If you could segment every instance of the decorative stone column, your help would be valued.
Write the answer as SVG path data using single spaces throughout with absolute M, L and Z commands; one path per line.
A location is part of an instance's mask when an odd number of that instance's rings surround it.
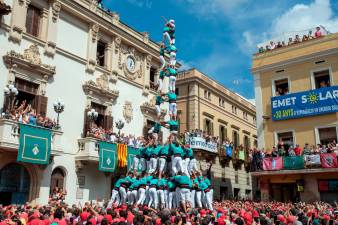
M 148 96 L 150 87 L 149 83 L 150 79 L 150 71 L 152 56 L 148 54 L 144 58 L 144 65 L 143 63 L 144 69 L 143 67 L 144 71 L 144 82 L 143 95 Z
M 105 51 L 105 59 L 106 63 L 105 61 L 106 66 L 109 71 L 112 71 L 113 67 L 112 63 L 113 59 L 112 60 L 113 54 L 113 45 L 111 41 L 109 41 L 111 42 L 107 44 Z
M 27 11 L 27 9 L 31 1 L 32 0 L 14 0 L 13 3 L 12 15 L 11 20 L 11 28 L 9 36 L 9 40 L 14 41 L 12 42 L 20 43 L 22 39 L 22 35 L 26 30 L 25 26 Z
M 89 33 L 87 57 L 87 72 L 89 73 L 93 73 L 95 70 L 97 62 L 96 60 L 97 48 L 98 37 L 99 29 L 99 25 L 97 24 L 91 24 L 90 26 Z
M 45 54 L 52 57 L 55 55 L 56 50 L 57 30 L 57 23 L 61 9 L 61 3 L 57 0 L 51 0 L 49 6 L 49 11 L 48 24 L 46 37 Z

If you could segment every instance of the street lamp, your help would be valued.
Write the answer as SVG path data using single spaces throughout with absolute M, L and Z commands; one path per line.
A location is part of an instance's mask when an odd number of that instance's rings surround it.
M 94 120 L 95 122 L 98 116 L 98 112 L 95 111 L 95 109 L 90 109 L 92 110 L 88 111 L 87 115 L 90 121 L 90 129 L 92 126 L 92 122 L 93 124 Z
M 53 107 L 54 105 L 54 110 L 57 114 L 57 120 L 56 129 L 60 129 L 59 120 L 59 114 L 63 112 L 65 107 L 64 103 L 59 98 L 55 103 L 54 101 Z
M 7 114 L 10 114 L 10 112 L 14 106 L 14 104 L 16 97 L 18 94 L 19 93 L 17 89 L 14 85 L 10 84 L 11 85 L 7 85 L 9 86 L 4 88 L 5 99 L 5 103 L 6 109 L 5 107 L 3 111 Z
M 120 118 L 119 120 L 115 122 L 116 128 L 119 130 L 118 135 L 120 138 L 120 132 L 122 128 L 123 130 L 124 124 L 124 123 Z

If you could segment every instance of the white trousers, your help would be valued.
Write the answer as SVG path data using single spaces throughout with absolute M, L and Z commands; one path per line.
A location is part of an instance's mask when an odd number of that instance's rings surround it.
M 162 92 L 163 86 L 163 79 L 159 78 L 158 79 L 158 91 Z
M 175 195 L 176 199 L 175 198 L 176 202 L 175 200 L 176 204 L 176 207 L 179 207 L 180 205 L 181 199 L 180 188 L 178 187 L 176 187 Z
M 142 172 L 146 171 L 147 167 L 145 158 L 140 158 L 140 164 L 141 170 Z
M 170 76 L 169 79 L 169 92 L 175 92 L 176 80 L 176 76 Z
M 188 171 L 190 175 L 194 172 L 198 171 L 197 164 L 197 162 L 195 158 L 194 158 L 190 160 L 189 163 L 188 167 Z
M 135 156 L 133 159 L 132 170 L 137 171 L 138 171 L 139 167 L 140 158 L 139 160 L 139 158 Z
M 132 205 L 136 203 L 137 199 L 137 190 L 131 190 L 127 192 L 128 202 L 129 205 Z
M 166 63 L 164 56 L 160 55 L 160 58 L 161 66 L 159 70 L 163 70 L 164 67 L 165 69 Z
M 165 208 L 165 194 L 164 190 L 157 190 L 157 194 L 159 198 L 160 207 L 163 208 L 161 207 Z
M 160 105 L 155 105 L 156 112 L 158 117 L 161 115 L 161 109 Z M 160 88 L 160 90 L 161 90 L 161 89 Z
M 119 191 L 118 191 L 114 189 L 113 188 L 111 198 L 108 204 L 108 207 L 106 208 L 112 208 L 113 204 L 117 203 L 118 206 L 120 202 L 120 200 Z
M 213 199 L 212 194 L 214 193 L 210 190 L 211 191 L 207 192 L 202 191 L 202 201 L 203 207 L 207 208 L 208 209 L 213 210 L 212 203 L 212 197 Z
M 121 199 L 120 203 L 121 205 L 126 203 L 127 197 L 127 193 L 125 188 L 124 187 L 120 187 L 119 190 L 120 197 Z
M 169 114 L 173 116 L 176 116 L 177 114 L 177 104 L 175 103 L 169 103 Z
M 148 207 L 152 207 L 152 205 L 154 209 L 157 209 L 158 205 L 158 199 L 157 192 L 156 188 L 152 188 L 154 187 L 150 188 L 149 187 L 149 192 L 150 200 L 148 204 Z
M 169 192 L 168 195 L 168 208 L 170 209 L 175 208 L 177 207 L 176 200 L 176 193 L 174 192 Z
M 191 194 L 189 189 L 185 188 L 180 188 L 180 202 L 185 203 L 190 202 L 191 198 Z
M 195 200 L 196 192 L 193 188 L 193 190 L 191 190 L 191 199 L 190 197 L 191 207 L 194 208 L 195 208 Z
M 177 172 L 182 171 L 183 171 L 183 165 L 182 158 L 179 156 L 173 156 L 172 159 L 172 170 L 173 174 L 177 174 Z
M 157 158 L 150 158 L 150 164 L 149 165 L 150 167 L 148 171 L 150 174 L 154 173 L 157 169 Z
M 176 52 L 171 52 L 170 55 L 170 65 L 175 66 L 176 64 Z
M 183 173 L 184 173 L 189 176 L 189 172 L 188 168 L 190 160 L 190 158 L 187 158 L 183 160 Z
M 202 196 L 202 192 L 200 191 L 196 191 L 195 194 L 196 205 L 198 208 L 202 208 L 202 199 L 201 201 Z
M 146 190 L 143 188 L 139 188 L 138 193 L 138 198 L 137 205 L 143 205 L 146 198 Z
M 166 164 L 166 160 L 167 159 L 163 158 L 160 157 L 158 161 L 159 167 L 159 172 L 161 173 L 165 170 Z

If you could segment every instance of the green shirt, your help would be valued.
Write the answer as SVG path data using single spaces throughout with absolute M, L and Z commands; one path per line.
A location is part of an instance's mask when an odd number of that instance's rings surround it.
M 140 179 L 139 182 L 139 186 L 143 186 L 142 185 L 144 186 L 147 185 L 147 179 L 149 178 L 146 177 L 144 177 Z
M 193 155 L 193 150 L 190 148 L 185 148 L 185 153 L 186 157 L 191 158 L 195 157 Z
M 153 178 L 152 180 L 151 178 L 150 185 L 150 186 L 154 185 L 158 186 L 158 179 L 157 178 Z
M 159 133 L 161 131 L 161 127 L 162 127 L 160 123 L 156 122 L 154 126 L 154 130 L 153 133 Z
M 187 186 L 192 187 L 192 185 L 191 181 L 189 177 L 185 175 L 177 175 L 179 176 L 175 176 L 173 177 L 175 182 L 180 185 L 189 185 Z
M 152 177 L 154 176 L 148 175 L 146 179 L 147 179 L 147 183 L 151 183 L 149 182 L 154 178 Z
M 177 131 L 178 129 L 178 122 L 173 120 L 168 121 L 167 123 L 169 126 L 169 130 L 172 131 Z
M 160 48 L 160 55 L 163 56 L 164 56 L 165 52 L 165 48 Z
M 166 70 L 161 70 L 159 76 L 160 79 L 164 79 L 165 76 L 168 76 L 168 74 Z
M 175 155 L 179 154 L 179 155 L 183 156 L 184 152 L 182 148 L 181 147 L 181 146 L 176 147 L 174 144 L 171 144 L 171 147 L 173 155 Z
M 119 188 L 121 185 L 121 184 L 125 182 L 125 179 L 123 178 L 121 178 L 117 180 L 114 186 L 115 188 Z
M 172 101 L 176 101 L 177 97 L 175 93 L 171 92 L 167 93 L 166 95 L 168 98 L 169 102 Z
M 169 189 L 175 189 L 176 188 L 176 184 L 170 180 L 168 180 L 167 185 Z
M 165 145 L 164 147 L 163 145 L 160 151 L 160 155 L 163 156 L 168 156 L 169 154 L 169 145 Z
M 204 191 L 204 190 L 208 189 L 209 186 L 208 185 L 205 181 L 200 181 L 199 184 L 199 188 Z
M 176 76 L 177 73 L 175 69 L 169 67 L 167 70 L 168 70 L 170 76 Z
M 130 186 L 129 188 L 132 189 L 137 189 L 138 188 L 140 184 L 140 180 L 135 180 Z
M 167 51 L 172 52 L 177 51 L 177 47 L 176 49 L 175 45 L 170 45 L 167 47 Z
M 162 147 L 161 145 L 157 145 L 157 146 L 152 148 L 152 155 L 154 155 L 158 156 L 159 153 Z
M 161 105 L 164 101 L 165 100 L 161 97 L 163 96 L 157 95 L 155 101 L 155 105 Z
M 162 187 L 166 187 L 168 183 L 166 178 L 161 178 L 160 180 L 159 178 L 158 185 L 158 186 Z
M 153 148 L 154 147 L 150 146 L 146 148 L 145 152 L 145 156 L 149 158 L 151 156 L 153 149 L 152 151 Z

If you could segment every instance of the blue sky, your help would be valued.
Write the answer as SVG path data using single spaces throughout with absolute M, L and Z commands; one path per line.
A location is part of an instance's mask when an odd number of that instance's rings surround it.
M 256 51 L 256 44 L 289 31 L 295 31 L 307 29 L 319 25 L 323 25 L 332 32 L 338 32 L 338 0 L 278 0 L 274 1 L 268 0 L 103 0 L 104 6 L 120 14 L 121 21 L 141 32 L 148 31 L 152 40 L 157 41 L 161 40 L 163 21 L 162 16 L 175 19 L 176 23 L 176 45 L 178 49 L 177 57 L 183 64 L 185 68 L 194 67 L 218 81 L 228 88 L 250 99 L 254 98 L 253 79 L 250 70 L 252 53 Z

